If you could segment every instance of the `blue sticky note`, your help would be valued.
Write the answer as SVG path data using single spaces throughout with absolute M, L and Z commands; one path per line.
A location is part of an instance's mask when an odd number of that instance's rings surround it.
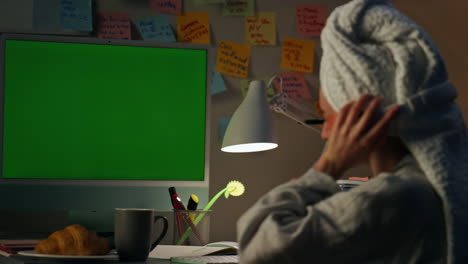
M 221 141 L 221 143 L 224 137 L 224 133 L 225 135 L 226 130 L 231 118 L 229 117 L 222 117 L 218 119 L 218 134 Z
M 92 9 L 91 0 L 60 0 L 60 19 L 62 27 L 65 29 L 84 31 L 93 31 L 92 22 Z
M 219 72 L 213 71 L 212 70 L 211 81 L 211 94 L 213 95 L 227 90 L 224 80 Z
M 156 41 L 163 42 L 176 42 L 175 36 L 173 31 L 168 21 L 168 17 L 165 15 L 157 15 L 159 16 L 150 17 L 142 19 L 137 20 L 137 26 L 144 40 Z

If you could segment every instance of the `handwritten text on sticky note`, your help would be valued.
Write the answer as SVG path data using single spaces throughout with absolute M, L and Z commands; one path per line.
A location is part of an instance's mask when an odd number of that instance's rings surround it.
M 114 39 L 131 39 L 131 33 L 130 20 L 128 14 L 124 13 L 98 13 L 98 26 L 97 35 L 99 38 Z
M 313 70 L 314 51 L 315 43 L 312 41 L 290 38 L 284 38 L 282 47 L 281 62 L 281 68 L 287 70 L 303 72 L 312 72 Z
M 254 45 L 276 45 L 276 14 L 271 12 L 259 12 L 256 17 L 245 17 L 245 25 L 246 39 L 247 43 Z
M 175 37 L 166 15 L 161 15 L 137 20 L 136 23 L 139 30 L 144 40 L 156 41 L 163 42 L 176 42 Z
M 226 0 L 192 0 L 192 2 L 196 5 L 212 4 L 225 3 Z
M 289 96 L 289 98 L 296 100 L 297 99 L 307 99 L 311 97 L 311 95 L 305 81 L 304 74 L 299 72 L 287 72 L 276 75 L 282 79 L 276 78 L 274 81 L 275 89 L 277 92 L 281 91 Z
M 234 76 L 243 78 L 247 77 L 248 73 L 248 69 L 250 57 L 250 51 L 251 47 L 247 45 L 240 44 L 226 41 L 220 41 L 218 48 L 216 64 L 216 71 L 226 74 Z
M 181 14 L 182 6 L 182 0 L 150 0 L 149 3 L 150 8 L 158 12 L 163 13 L 176 15 L 180 15 Z
M 60 0 L 60 17 L 61 25 L 66 29 L 85 31 L 92 31 L 92 13 L 91 0 Z
M 179 42 L 195 43 L 202 44 L 210 44 L 210 36 L 209 17 L 208 13 L 192 13 L 188 12 L 183 15 L 177 16 L 177 38 Z
M 253 0 L 226 0 L 225 4 L 223 6 L 222 15 L 227 16 L 254 16 L 255 14 L 255 7 L 254 9 L 255 1 Z
M 298 33 L 303 36 L 320 36 L 322 30 L 325 24 L 327 17 L 327 5 L 309 4 L 304 4 L 302 5 L 298 5 L 296 9 L 297 29 Z

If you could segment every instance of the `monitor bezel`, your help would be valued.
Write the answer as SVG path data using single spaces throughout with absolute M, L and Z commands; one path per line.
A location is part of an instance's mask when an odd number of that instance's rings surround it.
M 0 133 L 0 147 L 3 143 L 4 85 L 5 71 L 4 67 L 5 57 L 5 44 L 7 40 L 43 41 L 50 42 L 107 45 L 129 46 L 163 48 L 188 49 L 202 50 L 206 51 L 206 89 L 205 112 L 205 148 L 204 171 L 204 180 L 200 181 L 178 180 L 179 181 L 161 180 L 78 180 L 56 179 L 4 179 L 0 168 L 0 184 L 49 185 L 96 186 L 172 186 L 195 187 L 209 187 L 210 169 L 209 163 L 210 159 L 210 133 L 211 127 L 210 123 L 211 103 L 211 86 L 212 52 L 209 45 L 188 43 L 164 43 L 151 41 L 135 40 L 102 39 L 89 37 L 58 36 L 44 35 L 16 34 L 2 34 L 0 37 Z M 0 166 L 3 159 L 3 148 L 0 148 Z

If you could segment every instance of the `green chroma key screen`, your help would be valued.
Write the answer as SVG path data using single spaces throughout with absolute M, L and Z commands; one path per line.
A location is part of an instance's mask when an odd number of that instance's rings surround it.
M 145 180 L 204 180 L 205 158 L 207 51 L 199 49 L 165 48 L 107 45 L 11 40 L 7 40 L 5 54 L 4 117 L 2 173 L 4 178 L 49 179 Z

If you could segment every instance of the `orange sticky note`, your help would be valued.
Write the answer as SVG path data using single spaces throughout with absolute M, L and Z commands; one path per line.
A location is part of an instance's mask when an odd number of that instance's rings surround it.
M 312 41 L 290 38 L 284 38 L 282 47 L 281 62 L 281 68 L 287 70 L 303 72 L 307 72 L 311 73 L 313 70 L 314 53 L 315 43 Z
M 204 44 L 210 44 L 210 36 L 209 17 L 208 13 L 200 13 L 190 12 L 183 15 L 177 16 L 177 38 L 178 42 L 182 42 Z
M 179 15 L 181 14 L 182 6 L 182 0 L 149 0 L 149 4 L 150 8 L 154 10 L 159 12 L 168 14 Z
M 245 26 L 246 42 L 253 45 L 276 45 L 276 14 L 272 12 L 258 12 L 257 16 L 247 17 L 245 19 Z
M 296 24 L 298 33 L 303 36 L 311 36 L 313 37 L 320 36 L 322 30 L 325 25 L 327 17 L 327 5 L 313 4 L 305 4 L 301 5 L 298 5 L 296 9 Z
M 129 15 L 125 13 L 98 13 L 97 36 L 98 38 L 113 39 L 131 39 L 131 28 Z
M 242 78 L 246 78 L 248 74 L 248 69 L 250 57 L 250 53 L 251 47 L 247 45 L 240 44 L 226 41 L 220 41 L 217 49 L 216 70 L 218 72 Z
M 279 74 L 276 75 L 282 79 L 274 78 L 274 83 L 275 89 L 278 93 L 281 91 L 289 96 L 292 100 L 302 99 L 306 99 L 311 98 L 311 95 L 304 78 L 304 73 L 296 72 L 287 72 Z

